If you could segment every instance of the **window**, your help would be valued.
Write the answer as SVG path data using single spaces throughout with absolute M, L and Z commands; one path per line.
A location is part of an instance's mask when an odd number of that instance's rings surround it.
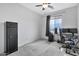
M 52 31 L 56 28 L 61 28 L 62 23 L 62 19 L 54 19 L 50 20 L 50 31 Z

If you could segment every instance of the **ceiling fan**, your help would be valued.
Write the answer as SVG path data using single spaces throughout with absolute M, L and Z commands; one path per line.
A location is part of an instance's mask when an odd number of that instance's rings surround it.
M 42 10 L 46 10 L 44 9 L 48 8 L 54 9 L 54 7 L 50 5 L 52 3 L 44 3 L 34 6 L 37 7 L 42 7 Z

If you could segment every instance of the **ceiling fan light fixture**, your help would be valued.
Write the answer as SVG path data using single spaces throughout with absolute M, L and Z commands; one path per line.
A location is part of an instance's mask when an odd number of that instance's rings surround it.
M 35 6 L 37 7 L 41 7 L 43 11 L 44 10 L 48 8 L 54 9 L 53 8 L 53 6 L 49 4 L 52 4 L 50 3 L 43 3 Z
M 47 8 L 48 6 L 48 4 L 43 4 L 43 6 L 42 4 L 43 8 Z

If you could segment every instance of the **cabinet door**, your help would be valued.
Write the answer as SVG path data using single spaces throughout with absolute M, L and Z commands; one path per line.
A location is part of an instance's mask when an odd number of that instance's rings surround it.
M 17 50 L 18 47 L 17 44 L 18 46 L 17 41 L 17 28 L 8 28 L 8 49 L 9 53 L 11 53 Z

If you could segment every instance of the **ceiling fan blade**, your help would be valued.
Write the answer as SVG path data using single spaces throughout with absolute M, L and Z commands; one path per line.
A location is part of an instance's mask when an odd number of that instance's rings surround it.
M 45 4 L 52 4 L 50 3 L 42 3 Z
M 52 3 L 48 3 L 46 4 L 50 4 Z
M 50 5 L 48 5 L 49 8 L 54 9 L 54 7 Z
M 43 5 L 41 5 L 36 5 L 36 7 L 39 7 Z

